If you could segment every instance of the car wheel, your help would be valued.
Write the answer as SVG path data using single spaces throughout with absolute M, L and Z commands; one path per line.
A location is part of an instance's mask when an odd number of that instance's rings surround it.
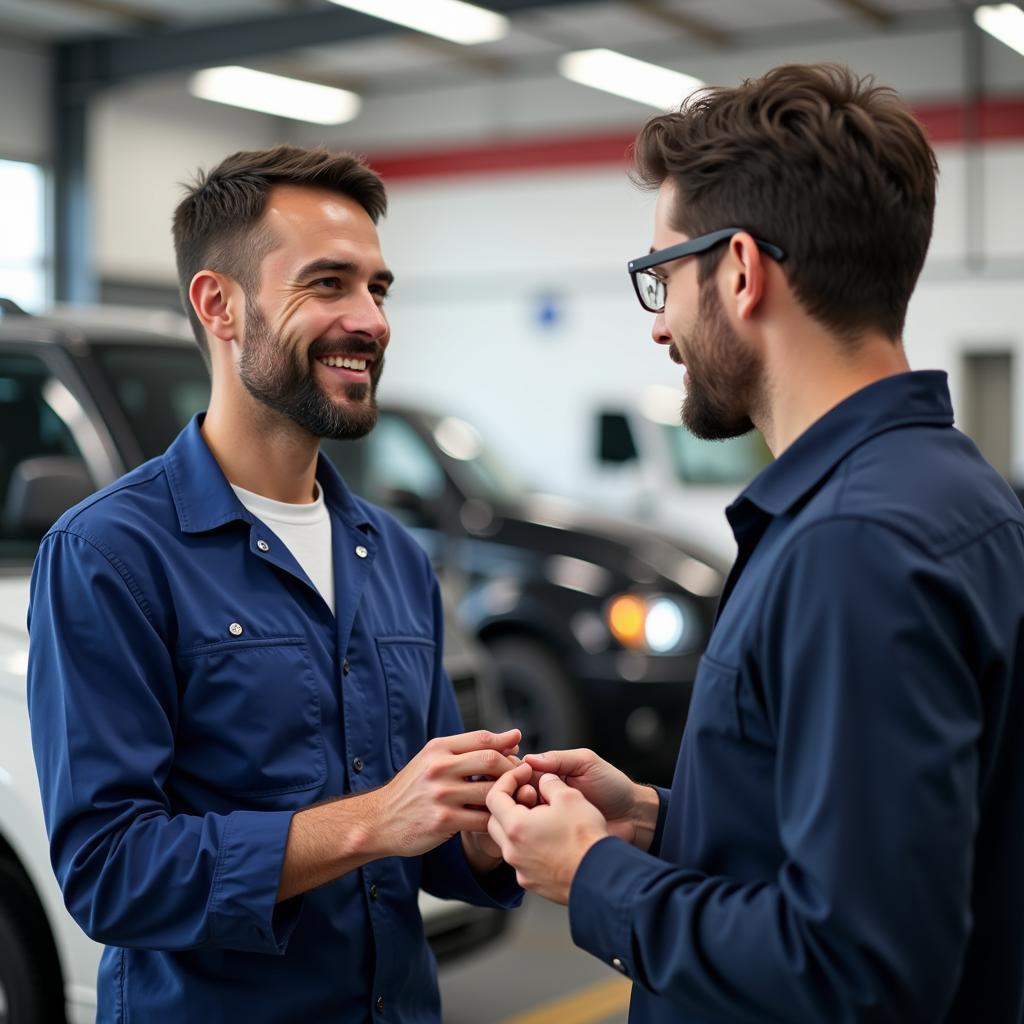
M 501 636 L 489 642 L 488 647 L 497 664 L 502 695 L 509 712 L 509 724 L 522 730 L 521 752 L 531 752 L 572 748 L 585 744 L 586 738 L 583 719 L 568 676 L 552 653 L 534 640 L 519 636 Z
M 22 876 L 8 865 L 0 862 L 0 1024 L 52 1024 L 65 1021 L 63 992 L 54 990 L 60 988 L 59 980 L 54 978 L 53 964 L 40 931 L 32 898 L 26 893 Z

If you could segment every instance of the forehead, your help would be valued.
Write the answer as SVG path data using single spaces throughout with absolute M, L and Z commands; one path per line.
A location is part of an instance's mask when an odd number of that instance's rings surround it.
M 353 199 L 327 190 L 292 186 L 278 186 L 270 191 L 262 222 L 271 232 L 277 244 L 269 256 L 279 262 L 305 259 L 314 249 L 317 255 L 355 257 L 380 262 L 380 244 L 375 225 L 367 212 Z

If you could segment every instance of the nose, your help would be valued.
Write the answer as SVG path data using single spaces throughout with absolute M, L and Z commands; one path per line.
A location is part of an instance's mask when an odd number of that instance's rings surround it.
M 371 293 L 367 291 L 362 293 L 349 304 L 345 308 L 340 319 L 343 330 L 348 334 L 362 335 L 386 347 L 389 337 L 390 328 L 384 311 L 378 304 Z
M 652 325 L 651 336 L 655 343 L 662 345 L 670 345 L 672 340 L 670 332 L 667 327 L 664 311 L 656 314 Z

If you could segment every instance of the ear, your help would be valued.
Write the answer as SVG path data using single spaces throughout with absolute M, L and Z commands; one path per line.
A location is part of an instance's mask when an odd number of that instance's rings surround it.
M 730 240 L 726 266 L 725 293 L 732 302 L 736 315 L 743 320 L 749 320 L 756 314 L 764 296 L 766 268 L 763 256 L 752 236 L 746 232 L 739 232 Z
M 217 272 L 205 269 L 197 272 L 190 283 L 189 298 L 196 315 L 205 328 L 213 337 L 226 342 L 241 338 L 244 312 L 241 290 L 234 280 Z

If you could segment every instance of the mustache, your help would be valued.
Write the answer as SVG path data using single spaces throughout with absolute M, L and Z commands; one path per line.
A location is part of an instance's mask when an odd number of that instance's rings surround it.
M 312 359 L 334 356 L 365 358 L 378 363 L 383 359 L 384 348 L 377 342 L 363 338 L 350 337 L 328 341 L 320 338 L 309 346 L 308 355 Z
M 674 343 L 669 343 L 669 355 L 673 362 L 679 365 L 684 365 L 684 361 L 679 350 Z

